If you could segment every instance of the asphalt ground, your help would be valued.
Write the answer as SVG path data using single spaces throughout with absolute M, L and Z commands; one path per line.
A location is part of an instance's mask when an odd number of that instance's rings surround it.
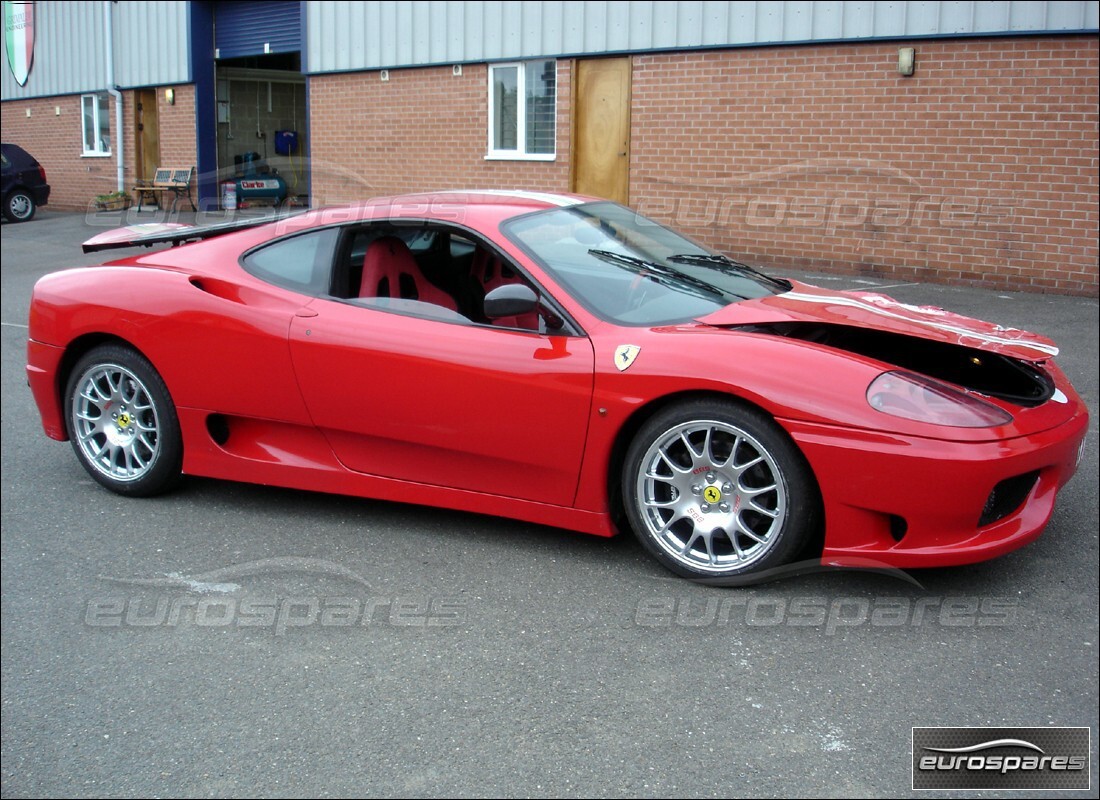
M 664 572 L 628 535 L 607 540 L 546 527 L 464 513 L 192 478 L 179 491 L 153 500 L 127 500 L 99 488 L 79 466 L 69 446 L 45 438 L 24 375 L 28 299 L 35 279 L 52 270 L 106 259 L 80 255 L 78 244 L 102 228 L 47 208 L 32 223 L 2 226 L 2 786 L 7 796 L 322 796 L 351 794 L 419 796 L 907 796 L 910 792 L 912 726 L 1089 726 L 1092 789 L 1043 796 L 1097 796 L 1098 656 L 1098 301 L 822 276 L 825 286 L 886 290 L 904 302 L 935 305 L 1048 335 L 1062 346 L 1060 363 L 1094 412 L 1080 473 L 1064 490 L 1045 535 L 1020 551 L 981 565 L 889 575 L 852 571 L 814 572 L 747 589 L 727 590 L 697 586 Z M 919 792 L 919 796 L 968 796 L 968 792 Z

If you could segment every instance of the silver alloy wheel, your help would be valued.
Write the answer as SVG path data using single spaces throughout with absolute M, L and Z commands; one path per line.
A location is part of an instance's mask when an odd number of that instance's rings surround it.
M 29 217 L 33 209 L 33 203 L 28 195 L 20 192 L 11 197 L 9 203 L 9 208 L 12 216 L 19 220 L 23 220 Z
M 695 420 L 674 426 L 656 438 L 643 456 L 636 482 L 637 508 L 650 538 L 678 563 L 701 572 L 720 573 L 743 568 L 760 560 L 774 547 L 786 518 L 788 502 L 787 483 L 774 458 L 756 438 L 732 424 L 710 420 Z
M 132 371 L 117 364 L 95 364 L 85 371 L 76 382 L 72 408 L 72 430 L 85 460 L 103 475 L 114 481 L 127 482 L 136 481 L 148 473 L 156 463 L 160 450 L 158 414 L 148 389 Z

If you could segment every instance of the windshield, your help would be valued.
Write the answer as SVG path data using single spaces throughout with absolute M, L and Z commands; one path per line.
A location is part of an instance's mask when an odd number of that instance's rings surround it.
M 645 326 L 682 322 L 704 316 L 735 302 L 777 294 L 790 288 L 786 282 L 776 280 L 705 248 L 691 240 L 616 203 L 600 202 L 538 212 L 510 220 L 501 227 L 506 235 L 538 261 L 540 265 L 595 315 L 623 324 Z

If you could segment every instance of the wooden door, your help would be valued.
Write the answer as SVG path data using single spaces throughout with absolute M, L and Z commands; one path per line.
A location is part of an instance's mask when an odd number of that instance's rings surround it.
M 159 163 L 159 126 L 156 90 L 138 90 L 135 94 L 135 154 L 134 159 L 136 179 L 152 180 Z
M 610 199 L 624 204 L 628 203 L 629 165 L 631 61 L 629 57 L 581 60 L 577 62 L 575 90 L 574 141 L 572 185 L 575 192 Z

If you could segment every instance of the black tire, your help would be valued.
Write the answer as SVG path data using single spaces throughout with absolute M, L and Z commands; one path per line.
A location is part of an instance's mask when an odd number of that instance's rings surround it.
M 759 409 L 734 401 L 704 399 L 675 404 L 656 414 L 641 427 L 627 451 L 622 478 L 622 503 L 631 527 L 646 550 L 670 571 L 698 582 L 727 586 L 748 584 L 776 575 L 776 569 L 798 557 L 814 538 L 821 515 L 820 491 L 805 457 L 782 429 Z
M 177 413 L 165 383 L 147 358 L 128 347 L 112 344 L 97 347 L 85 354 L 72 369 L 65 391 L 64 400 L 69 436 L 79 461 L 94 479 L 108 489 L 126 496 L 149 497 L 174 488 L 181 478 L 183 446 Z
M 23 189 L 15 189 L 4 198 L 3 215 L 11 222 L 24 222 L 32 220 L 36 212 L 36 204 L 30 193 Z

